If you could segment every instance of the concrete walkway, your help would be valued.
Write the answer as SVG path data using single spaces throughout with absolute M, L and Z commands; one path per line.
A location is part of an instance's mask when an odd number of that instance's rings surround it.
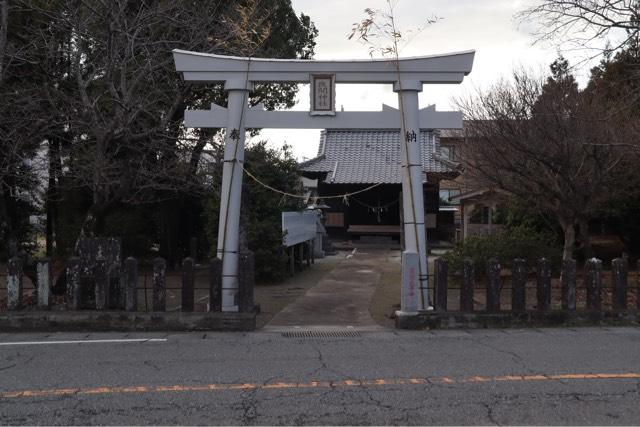
M 381 249 L 358 249 L 344 258 L 336 268 L 322 279 L 312 288 L 280 312 L 267 324 L 266 328 L 271 329 L 287 328 L 297 326 L 303 327 L 316 326 L 356 327 L 379 328 L 369 314 L 369 307 L 376 285 L 380 279 L 381 273 L 380 266 L 387 262 L 389 251 Z

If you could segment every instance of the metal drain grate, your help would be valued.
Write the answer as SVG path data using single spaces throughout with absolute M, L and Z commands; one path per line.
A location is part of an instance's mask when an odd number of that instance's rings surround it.
M 301 338 L 306 339 L 329 338 L 354 338 L 361 337 L 360 333 L 355 330 L 339 330 L 321 331 L 323 330 L 306 331 L 300 330 L 302 331 L 291 331 L 283 332 L 282 336 L 286 338 Z

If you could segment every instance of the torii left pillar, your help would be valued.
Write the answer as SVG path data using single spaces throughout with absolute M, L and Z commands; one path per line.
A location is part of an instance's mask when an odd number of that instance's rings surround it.
M 224 88 L 228 93 L 228 115 L 225 139 L 223 170 L 220 209 L 221 216 L 219 222 L 217 249 L 217 255 L 222 261 L 222 311 L 237 311 L 238 307 L 236 299 L 239 287 L 239 235 L 245 136 L 245 121 L 244 113 L 248 104 L 248 95 L 253 88 L 253 84 L 244 80 L 226 80 Z

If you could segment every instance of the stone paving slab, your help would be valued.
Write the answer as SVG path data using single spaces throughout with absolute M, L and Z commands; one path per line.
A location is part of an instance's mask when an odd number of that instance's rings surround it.
M 389 250 L 375 249 L 360 250 L 356 249 L 350 254 L 312 288 L 275 316 L 266 327 L 274 328 L 298 326 L 303 327 L 320 326 L 342 326 L 377 327 L 369 312 L 369 306 L 376 286 L 381 276 L 380 265 L 387 262 Z

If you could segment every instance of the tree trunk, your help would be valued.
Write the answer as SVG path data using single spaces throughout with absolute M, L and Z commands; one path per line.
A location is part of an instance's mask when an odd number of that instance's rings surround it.
M 106 213 L 106 206 L 94 204 L 88 210 L 79 232 L 79 233 L 74 245 L 74 252 L 78 251 L 79 240 L 84 237 L 95 237 L 101 234 L 104 228 L 104 220 Z
M 180 234 L 181 218 L 181 207 L 178 199 L 171 199 L 158 203 L 160 239 L 160 256 L 164 257 L 169 268 L 174 269 L 179 256 L 177 248 Z
M 211 141 L 213 136 L 219 129 L 200 129 L 200 135 L 198 141 L 194 147 L 191 156 L 189 163 L 189 173 L 191 177 L 195 177 L 202 154 L 207 143 Z
M 572 259 L 575 246 L 575 229 L 573 221 L 562 221 L 561 219 L 560 224 L 563 230 L 564 235 L 563 252 L 562 260 L 564 261 Z
M 9 20 L 9 0 L 0 0 L 0 87 L 2 84 L 4 79 L 5 69 L 5 55 L 7 55 L 8 22 Z
M 9 206 L 10 201 L 10 197 L 8 197 L 6 192 L 0 187 L 0 239 L 3 239 L 2 243 L 6 245 L 7 253 L 13 252 L 9 248 L 11 240 L 15 241 L 15 232 Z
M 58 179 L 60 175 L 60 143 L 57 138 L 52 136 L 49 140 L 49 150 L 48 154 L 49 160 L 49 173 L 46 203 L 46 253 L 49 258 L 53 255 L 53 245 L 57 235 L 56 230 L 58 222 Z
M 579 227 L 579 241 L 581 250 L 585 260 L 587 260 L 593 257 L 593 252 L 590 240 L 590 235 L 589 231 L 588 222 L 586 219 L 580 219 L 578 223 Z

